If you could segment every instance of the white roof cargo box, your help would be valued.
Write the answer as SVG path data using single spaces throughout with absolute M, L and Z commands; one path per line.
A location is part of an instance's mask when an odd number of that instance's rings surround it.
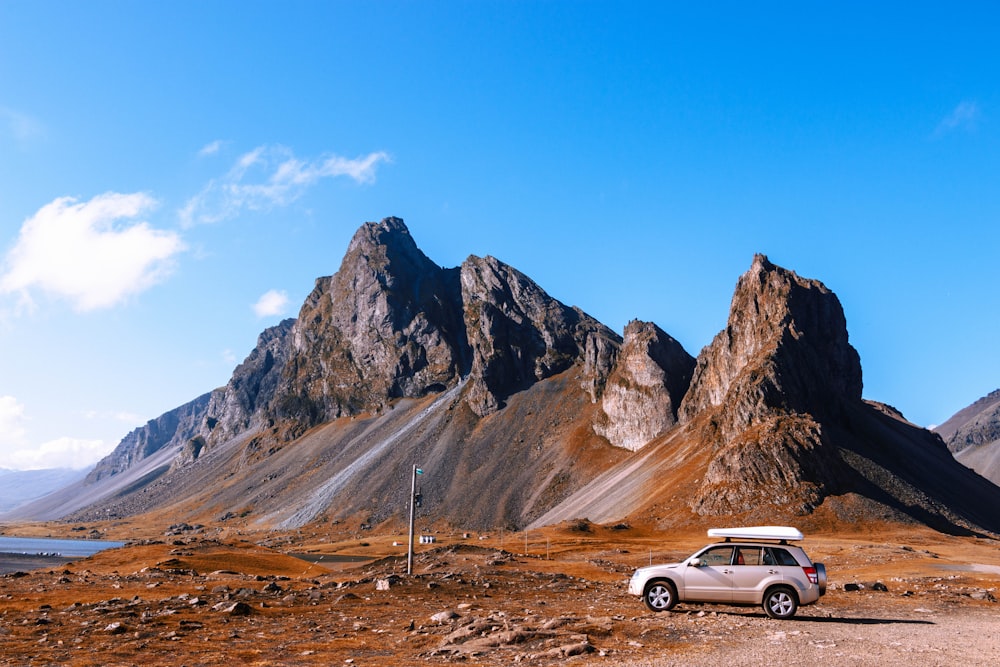
M 752 527 L 716 528 L 708 529 L 708 537 L 717 538 L 755 540 L 801 540 L 805 538 L 799 530 L 793 527 L 781 526 L 754 526 Z

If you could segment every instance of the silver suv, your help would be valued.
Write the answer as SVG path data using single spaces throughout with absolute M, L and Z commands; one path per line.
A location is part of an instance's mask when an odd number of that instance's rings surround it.
M 761 605 L 770 618 L 783 619 L 793 617 L 799 605 L 815 604 L 825 592 L 827 580 L 826 569 L 822 563 L 813 563 L 799 546 L 788 544 L 793 540 L 801 540 L 803 534 L 793 527 L 758 527 L 709 530 L 709 537 L 725 538 L 724 542 L 711 543 L 680 563 L 649 566 L 636 570 L 629 583 L 628 592 L 633 595 L 640 595 L 648 608 L 655 612 L 671 610 L 677 602 L 703 602 L 736 605 Z

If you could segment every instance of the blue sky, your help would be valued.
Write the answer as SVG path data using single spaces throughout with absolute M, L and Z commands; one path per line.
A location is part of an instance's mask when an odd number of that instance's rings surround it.
M 110 450 L 130 429 L 227 381 L 263 329 L 296 312 L 318 276 L 334 274 L 353 231 L 365 221 L 402 216 L 423 252 L 443 266 L 457 266 L 470 254 L 495 256 L 528 274 L 557 299 L 580 307 L 618 331 L 632 318 L 654 321 L 696 355 L 725 324 L 734 284 L 757 252 L 836 291 L 845 308 L 851 340 L 862 357 L 866 397 L 887 402 L 921 425 L 937 423 L 1000 385 L 1000 298 L 1000 63 L 994 42 L 1000 12 L 993 3 L 709 3 L 497 2 L 56 2 L 0 1 L 0 467 L 83 466 Z

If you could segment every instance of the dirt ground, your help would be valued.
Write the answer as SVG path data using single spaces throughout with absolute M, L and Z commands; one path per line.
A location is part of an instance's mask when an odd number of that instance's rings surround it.
M 826 563 L 831 587 L 818 604 L 801 608 L 792 621 L 771 620 L 758 608 L 680 604 L 673 612 L 654 614 L 624 590 L 635 566 L 680 559 L 709 541 L 703 533 L 676 535 L 632 527 L 577 524 L 528 533 L 472 535 L 443 531 L 433 534 L 438 543 L 417 545 L 413 575 L 406 576 L 405 535 L 352 530 L 237 535 L 204 527 L 166 536 L 152 527 L 94 526 L 110 539 L 130 539 L 129 545 L 64 565 L 0 575 L 0 664 L 5 665 L 379 665 L 607 665 L 617 667 L 665 665 L 747 665 L 820 663 L 842 665 L 994 665 L 1000 646 L 1000 542 L 983 538 L 953 537 L 918 528 L 882 528 L 851 535 L 808 535 L 803 545 L 814 560 Z M 57 534 L 69 526 L 2 526 L 5 534 Z

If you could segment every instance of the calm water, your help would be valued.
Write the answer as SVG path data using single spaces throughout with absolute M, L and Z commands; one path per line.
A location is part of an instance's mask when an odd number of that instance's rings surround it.
M 102 550 L 123 546 L 123 542 L 96 540 L 70 539 L 24 538 L 0 536 L 0 553 L 31 554 L 58 554 L 65 557 L 76 558 L 88 557 Z

